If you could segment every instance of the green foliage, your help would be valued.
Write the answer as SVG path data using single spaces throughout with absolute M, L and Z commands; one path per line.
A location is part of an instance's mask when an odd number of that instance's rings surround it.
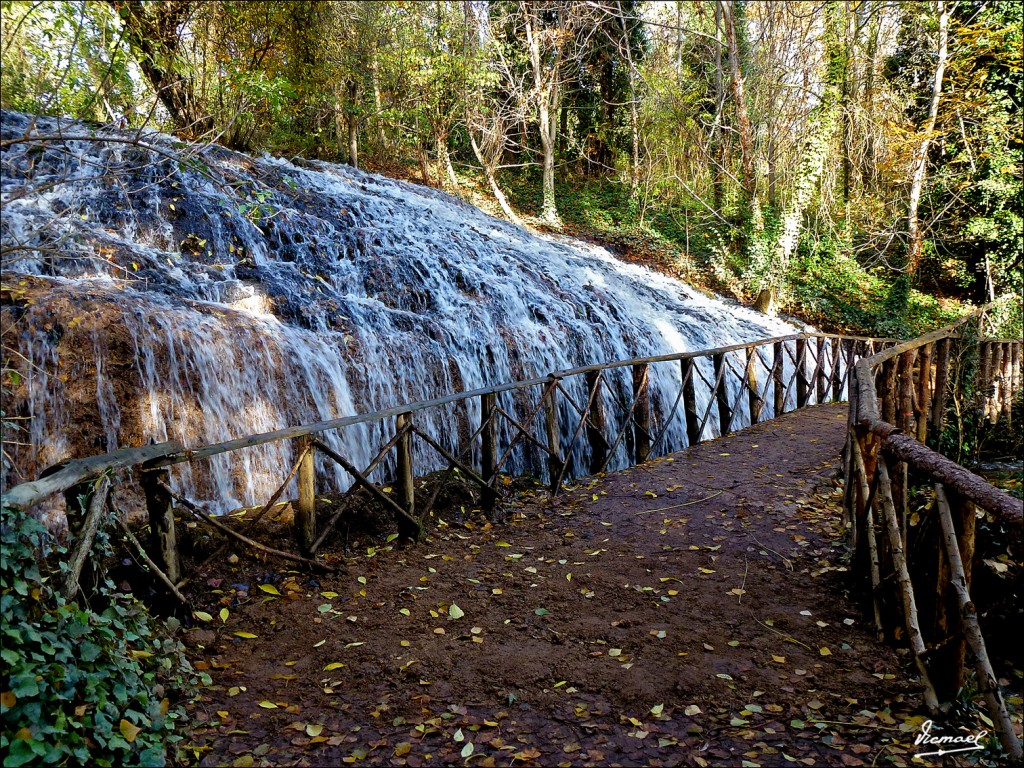
M 948 324 L 970 308 L 953 301 L 943 301 L 911 287 L 906 277 L 893 278 L 890 272 L 885 268 L 867 269 L 849 255 L 847 243 L 836 239 L 814 240 L 811 232 L 805 234 L 789 275 L 791 290 L 788 304 L 791 309 L 816 324 L 838 329 L 858 331 L 874 335 L 909 338 Z
M 112 8 L 106 3 L 66 2 L 43 4 L 19 1 L 3 3 L 0 8 L 3 30 L 2 66 L 0 70 L 0 103 L 4 108 L 49 115 L 68 115 L 88 120 L 110 121 L 130 112 L 137 101 L 129 70 L 127 53 L 118 45 L 119 37 Z
M 182 738 L 175 733 L 185 717 L 182 701 L 199 683 L 179 644 L 140 604 L 117 593 L 113 584 L 102 580 L 94 599 L 103 607 L 83 607 L 62 597 L 59 587 L 67 570 L 67 549 L 54 541 L 41 522 L 21 511 L 4 508 L 1 526 L 3 556 L 0 565 L 0 605 L 2 609 L 2 657 L 5 669 L 0 710 L 4 726 L 0 744 L 5 766 L 86 764 L 98 766 L 125 765 L 158 766 L 166 764 L 166 750 Z M 111 554 L 110 543 L 101 531 L 93 550 L 98 557 Z

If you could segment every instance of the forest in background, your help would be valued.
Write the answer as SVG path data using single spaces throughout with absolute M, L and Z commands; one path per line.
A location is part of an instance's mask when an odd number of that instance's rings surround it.
M 1022 290 L 1022 5 L 1012 2 L 900 2 L 869 0 L 822 2 L 643 2 L 639 0 L 404 2 L 231 2 L 111 0 L 104 2 L 3 2 L 2 107 L 9 109 L 164 130 L 242 150 L 335 160 L 444 188 L 511 220 L 607 242 L 633 258 L 770 311 L 792 312 L 824 327 L 905 336 L 941 324 L 963 305 Z

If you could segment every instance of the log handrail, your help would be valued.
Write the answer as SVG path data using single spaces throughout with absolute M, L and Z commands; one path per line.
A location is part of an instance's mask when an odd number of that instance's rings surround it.
M 875 373 L 882 365 L 935 342 L 953 337 L 954 331 L 977 317 L 981 317 L 993 307 L 1013 298 L 1004 296 L 967 314 L 950 324 L 911 340 L 898 343 L 870 357 L 861 358 L 855 365 L 858 388 L 855 414 L 851 410 L 851 415 L 863 430 L 870 432 L 882 439 L 882 447 L 936 480 L 950 484 L 968 499 L 985 509 L 1017 523 L 1024 522 L 1024 506 L 1020 500 L 993 486 L 982 478 L 908 436 L 900 435 L 904 430 L 882 419 L 878 393 L 875 384 Z M 986 340 L 990 343 L 1021 343 L 1017 340 Z
M 930 431 L 938 446 L 949 391 L 964 383 L 950 374 L 952 340 L 971 338 L 958 330 L 977 318 L 980 324 L 988 310 L 1012 297 L 1005 296 L 944 327 L 858 360 L 850 389 L 844 518 L 851 527 L 852 576 L 871 608 L 878 633 L 908 642 L 919 673 L 926 705 L 934 713 L 963 688 L 969 645 L 990 720 L 1005 753 L 1019 762 L 1024 756 L 992 669 L 969 590 L 975 548 L 976 506 L 1013 525 L 1024 525 L 1024 503 L 926 445 Z M 975 343 L 979 358 L 974 389 L 983 418 L 995 424 L 1001 416 L 1011 416 L 1011 401 L 1020 394 L 1021 339 L 978 339 Z M 935 539 L 936 527 L 913 522 L 914 515 L 939 515 L 942 536 Z M 911 486 L 934 488 L 934 498 L 922 504 L 920 495 L 911 505 Z M 905 556 L 913 548 L 913 563 Z M 881 561 L 889 573 L 879 573 Z
M 468 400 L 546 384 L 552 380 L 645 364 L 688 360 L 803 339 L 822 338 L 840 341 L 871 341 L 875 343 L 896 343 L 896 339 L 882 339 L 850 335 L 807 332 L 764 339 L 721 347 L 631 359 L 591 365 L 557 371 L 547 376 L 489 386 L 369 412 L 251 435 L 189 449 L 175 441 L 119 450 L 86 458 L 68 460 L 44 477 L 17 485 L 2 494 L 2 504 L 7 507 L 26 509 L 39 503 L 43 500 L 110 471 L 144 465 L 148 469 L 156 469 L 206 458 L 240 449 L 307 436 Z

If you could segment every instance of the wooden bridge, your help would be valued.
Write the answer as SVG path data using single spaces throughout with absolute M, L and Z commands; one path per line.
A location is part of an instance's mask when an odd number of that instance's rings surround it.
M 393 513 L 401 537 L 415 540 L 438 499 L 441 482 L 428 494 L 417 490 L 416 448 L 440 458 L 445 477 L 456 470 L 479 487 L 481 506 L 492 509 L 502 494 L 501 476 L 514 456 L 539 455 L 553 494 L 569 479 L 602 472 L 617 458 L 636 465 L 663 454 L 669 428 L 684 429 L 690 445 L 812 404 L 850 401 L 848 440 L 844 454 L 845 508 L 854 557 L 851 571 L 880 637 L 910 644 L 930 709 L 955 696 L 970 658 L 1004 751 L 1020 758 L 1021 750 L 989 662 L 970 593 L 976 507 L 1021 526 L 1021 503 L 937 452 L 949 408 L 977 407 L 990 422 L 1007 419 L 1021 388 L 1021 340 L 984 339 L 985 309 L 910 342 L 830 334 L 799 334 L 714 349 L 609 363 L 556 372 L 546 376 L 188 449 L 170 442 L 68 461 L 3 494 L 3 506 L 28 508 L 63 492 L 75 546 L 65 591 L 74 595 L 95 534 L 108 511 L 120 517 L 109 492 L 113 476 L 120 473 L 144 491 L 152 536 L 141 555 L 166 588 L 182 600 L 174 514 L 187 513 L 246 547 L 314 569 L 328 568 L 316 553 L 362 492 Z M 275 494 L 239 528 L 224 525 L 200 505 L 172 490 L 168 468 L 279 441 L 294 441 L 296 461 Z M 250 539 L 245 532 L 277 504 L 293 479 L 297 479 L 294 533 L 300 555 Z M 324 433 L 366 423 L 392 424 L 371 462 L 361 469 L 323 440 Z M 338 463 L 353 481 L 328 519 L 317 519 L 317 458 Z M 448 445 L 417 427 L 418 413 L 445 408 L 457 423 L 458 445 Z M 678 366 L 679 385 L 670 408 L 663 412 L 650 396 L 651 370 L 656 366 Z M 933 488 L 932 525 L 909 525 L 911 488 Z M 626 377 L 629 398 L 613 398 L 621 412 L 606 415 L 603 389 L 613 376 Z M 387 478 L 396 492 L 387 492 L 372 478 L 394 468 Z

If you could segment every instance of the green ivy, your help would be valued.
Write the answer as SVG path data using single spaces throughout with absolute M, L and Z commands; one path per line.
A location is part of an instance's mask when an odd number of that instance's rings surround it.
M 168 635 L 176 621 L 158 622 L 141 603 L 119 593 L 109 580 L 101 579 L 93 597 L 94 609 L 63 598 L 60 588 L 67 570 L 67 549 L 56 541 L 40 521 L 21 511 L 3 508 L 0 523 L 2 554 L 0 561 L 0 655 L 5 669 L 0 689 L 0 715 L 4 725 L 0 741 L 5 766 L 75 764 L 160 766 L 166 764 L 168 749 L 183 737 L 176 733 L 185 719 L 184 702 L 200 682 L 209 683 L 209 676 L 196 677 L 180 643 Z M 101 560 L 112 553 L 107 536 L 99 534 L 92 554 Z

